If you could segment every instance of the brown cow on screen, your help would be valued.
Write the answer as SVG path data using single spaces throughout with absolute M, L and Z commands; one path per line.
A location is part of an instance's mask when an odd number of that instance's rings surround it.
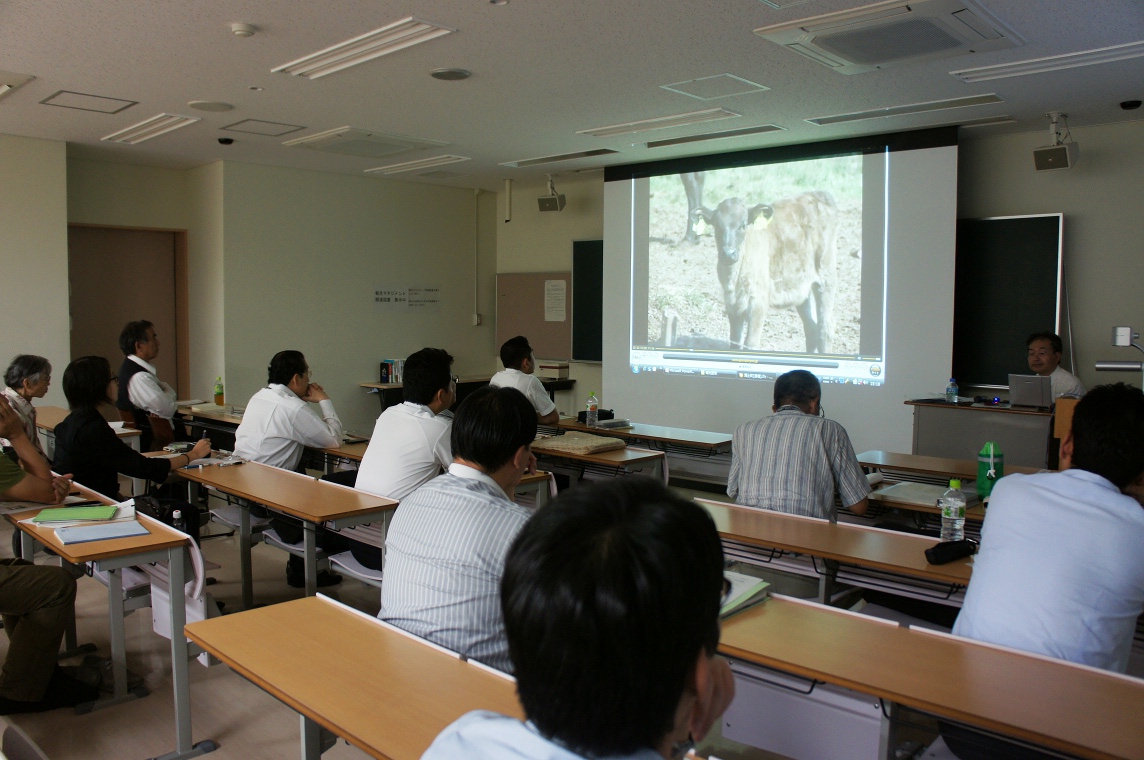
M 698 212 L 714 229 L 718 257 L 717 271 L 723 290 L 730 331 L 729 341 L 755 351 L 763 348 L 763 329 L 771 309 L 796 309 L 804 325 L 807 352 L 829 353 L 832 347 L 834 324 L 833 310 L 836 279 L 836 239 L 838 223 L 837 207 L 831 195 L 823 191 L 814 191 L 774 202 L 749 207 L 739 198 L 726 199 L 713 211 L 702 207 Z

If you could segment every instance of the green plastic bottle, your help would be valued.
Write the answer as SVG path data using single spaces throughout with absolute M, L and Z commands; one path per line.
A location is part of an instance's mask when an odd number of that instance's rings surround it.
M 224 405 L 224 387 L 220 376 L 218 376 L 214 385 L 214 403 L 219 406 Z

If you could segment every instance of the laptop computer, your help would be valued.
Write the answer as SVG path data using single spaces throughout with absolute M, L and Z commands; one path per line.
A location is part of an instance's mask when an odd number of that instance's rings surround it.
M 1050 378 L 1046 376 L 1010 374 L 1009 379 L 1010 407 L 1020 407 L 1049 408 L 1053 403 Z

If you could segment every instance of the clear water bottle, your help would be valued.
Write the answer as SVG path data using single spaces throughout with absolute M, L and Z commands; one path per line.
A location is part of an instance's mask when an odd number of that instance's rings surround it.
M 187 531 L 187 526 L 181 510 L 174 510 L 172 513 L 172 527 L 176 530 L 186 533 Z
M 598 424 L 598 417 L 599 401 L 594 391 L 591 391 L 586 404 L 586 425 L 590 427 L 596 427 Z
M 958 397 L 959 389 L 955 379 L 951 377 L 945 391 L 945 398 L 948 403 L 957 403 Z
M 964 539 L 964 530 L 966 510 L 966 499 L 961 490 L 961 481 L 957 479 L 952 479 L 949 484 L 949 488 L 944 492 L 939 502 L 941 510 L 941 530 L 940 537 L 941 541 L 959 541 Z

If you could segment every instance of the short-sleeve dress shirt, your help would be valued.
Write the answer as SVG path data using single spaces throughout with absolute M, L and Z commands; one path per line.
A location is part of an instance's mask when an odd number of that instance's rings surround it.
M 47 458 L 40 442 L 36 425 L 36 414 L 35 409 L 31 403 L 13 389 L 5 387 L 2 391 L 12 408 L 20 418 L 26 435 L 39 453 Z M 9 448 L 11 444 L 8 439 L 0 438 L 0 446 Z
M 438 475 L 452 463 L 450 440 L 452 425 L 452 415 L 435 415 L 427 405 L 405 402 L 387 408 L 379 417 L 359 468 L 355 488 L 400 501 L 415 489 Z
M 540 416 L 549 415 L 556 407 L 540 380 L 531 374 L 526 374 L 517 369 L 508 368 L 496 373 L 490 381 L 490 385 L 498 387 L 514 387 L 521 391 L 528 399 Z
M 500 586 L 507 549 L 529 517 L 531 512 L 509 500 L 499 485 L 486 474 L 455 462 L 446 473 L 423 485 L 403 500 L 394 515 L 386 539 L 386 563 L 379 618 L 435 643 L 506 672 L 512 670 L 500 604 Z
M 845 430 L 838 422 L 822 417 L 808 415 L 795 406 L 783 406 L 769 417 L 741 425 L 733 434 L 732 459 L 727 492 L 737 503 L 794 514 L 829 519 L 836 517 L 835 492 L 836 487 L 844 506 L 854 504 L 866 497 L 870 488 Z

